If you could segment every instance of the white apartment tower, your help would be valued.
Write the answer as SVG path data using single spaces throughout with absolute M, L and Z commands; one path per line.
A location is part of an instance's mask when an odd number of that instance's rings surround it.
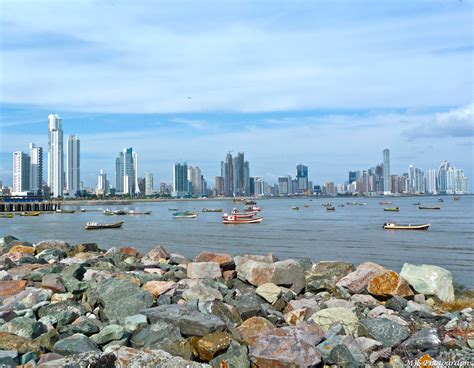
M 26 192 L 30 190 L 30 157 L 26 154 L 21 151 L 17 151 L 13 153 L 13 194 Z
M 383 152 L 383 168 L 384 188 L 384 195 L 390 195 L 392 190 L 392 186 L 390 168 L 390 153 L 389 149 L 384 149 Z
M 34 143 L 30 143 L 29 147 L 30 153 L 30 190 L 37 194 L 42 194 L 43 178 L 43 147 L 37 147 Z
M 57 114 L 52 114 L 48 116 L 48 178 L 47 183 L 50 189 L 51 197 L 59 197 L 63 196 L 64 182 L 63 143 L 62 118 Z
M 79 138 L 74 135 L 70 135 L 67 141 L 67 151 L 66 184 L 66 188 L 70 196 L 75 196 L 80 189 L 80 142 Z
M 151 173 L 147 173 L 145 179 L 145 195 L 147 195 L 148 196 L 153 194 L 153 174 Z

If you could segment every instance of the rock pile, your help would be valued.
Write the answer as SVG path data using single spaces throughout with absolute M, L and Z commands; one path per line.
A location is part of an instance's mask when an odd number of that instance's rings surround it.
M 160 245 L 143 256 L 133 247 L 113 248 L 106 251 L 93 244 L 70 245 L 64 241 L 46 240 L 33 245 L 10 236 L 0 237 L 0 366 L 5 367 L 131 367 L 312 367 L 322 365 L 351 367 L 368 366 L 401 367 L 414 359 L 452 361 L 474 361 L 474 302 L 454 293 L 451 272 L 436 266 L 405 264 L 399 273 L 369 261 L 357 266 L 344 262 L 319 262 L 314 264 L 308 259 L 279 261 L 274 255 L 231 255 L 208 252 L 201 253 L 192 260 L 178 254 L 172 254 Z

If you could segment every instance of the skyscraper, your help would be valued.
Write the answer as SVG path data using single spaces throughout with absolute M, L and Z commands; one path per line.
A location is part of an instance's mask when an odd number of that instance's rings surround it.
M 173 187 L 172 196 L 177 198 L 184 197 L 189 195 L 188 171 L 187 163 L 186 162 L 182 163 L 176 163 L 173 167 Z
M 135 152 L 132 153 L 133 165 L 133 172 L 134 178 L 133 189 L 133 193 L 136 195 L 140 194 L 141 191 L 140 188 L 138 177 L 138 154 Z
M 75 196 L 80 189 L 80 142 L 79 138 L 74 135 L 70 135 L 67 141 L 67 147 L 66 184 L 66 188 L 70 196 Z
M 147 173 L 145 179 L 145 195 L 147 195 L 148 196 L 153 194 L 153 174 L 151 173 Z
M 30 151 L 30 190 L 37 194 L 41 194 L 43 185 L 43 147 L 37 147 L 34 143 L 30 143 L 29 147 Z
M 52 114 L 48 116 L 48 183 L 50 190 L 51 197 L 60 197 L 63 195 L 64 185 L 64 169 L 63 146 L 62 118 L 57 114 Z
M 124 179 L 123 175 L 124 167 L 124 157 L 123 152 L 120 152 L 118 157 L 116 158 L 115 173 L 115 189 L 117 194 L 123 193 L 124 191 Z
M 226 155 L 226 159 L 223 166 L 224 170 L 223 174 L 224 180 L 224 192 L 225 196 L 229 197 L 233 197 L 234 195 L 234 168 L 232 155 L 230 152 Z
M 392 187 L 391 189 L 392 184 L 390 170 L 390 153 L 389 149 L 384 149 L 383 152 L 383 167 L 384 187 L 384 195 L 390 195 L 392 191 Z
M 30 158 L 27 154 L 20 151 L 13 152 L 13 193 L 19 193 L 26 192 L 30 190 Z
M 224 178 L 221 176 L 216 176 L 215 181 L 216 196 L 220 196 L 224 194 Z
M 107 176 L 103 169 L 101 169 L 99 174 L 98 176 L 97 195 L 107 195 L 109 191 L 109 187 L 108 183 Z
M 140 192 L 138 184 L 138 160 L 137 153 L 133 151 L 133 147 L 129 147 L 120 152 L 116 160 L 116 193 L 121 194 L 137 195 Z
M 448 184 L 447 177 L 447 173 L 450 167 L 449 162 L 447 161 L 443 161 L 440 165 L 438 171 L 438 185 L 439 193 L 442 194 L 446 194 L 447 192 L 448 187 L 447 182 Z
M 302 164 L 298 164 L 300 165 L 297 165 L 296 170 L 297 172 L 296 177 L 298 181 L 298 187 L 300 191 L 305 191 L 309 189 L 308 186 L 308 167 Z

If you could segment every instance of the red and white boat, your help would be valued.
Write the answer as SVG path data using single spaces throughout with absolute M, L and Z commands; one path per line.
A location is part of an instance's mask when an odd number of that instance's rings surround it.
M 223 218 L 223 224 L 246 224 L 261 223 L 263 219 L 262 217 L 253 217 L 253 216 L 249 218 L 241 218 L 234 215 L 224 215 Z
M 238 212 L 236 208 L 234 208 L 229 215 L 226 213 L 221 217 L 226 218 L 230 216 L 233 216 L 237 218 L 241 218 L 241 219 L 254 217 L 255 216 L 257 212 L 256 211 L 248 212 Z
M 256 206 L 249 206 L 245 207 L 244 211 L 247 212 L 256 212 L 261 211 L 261 208 Z

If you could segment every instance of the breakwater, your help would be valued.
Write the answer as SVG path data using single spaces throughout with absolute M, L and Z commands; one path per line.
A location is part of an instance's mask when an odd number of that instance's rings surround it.
M 21 363 L 28 367 L 84 367 L 88 366 L 113 367 L 311 367 L 323 364 L 341 366 L 381 365 L 400 367 L 416 360 L 472 362 L 474 358 L 473 299 L 470 291 L 455 291 L 450 271 L 440 267 L 405 263 L 401 270 L 391 270 L 370 261 L 356 265 L 343 261 L 280 260 L 274 255 L 232 255 L 204 251 L 192 259 L 157 246 L 142 255 L 135 247 L 114 247 L 104 251 L 95 243 L 70 244 L 57 240 L 46 240 L 33 244 L 7 236 L 0 239 L 0 363 L 10 367 Z

